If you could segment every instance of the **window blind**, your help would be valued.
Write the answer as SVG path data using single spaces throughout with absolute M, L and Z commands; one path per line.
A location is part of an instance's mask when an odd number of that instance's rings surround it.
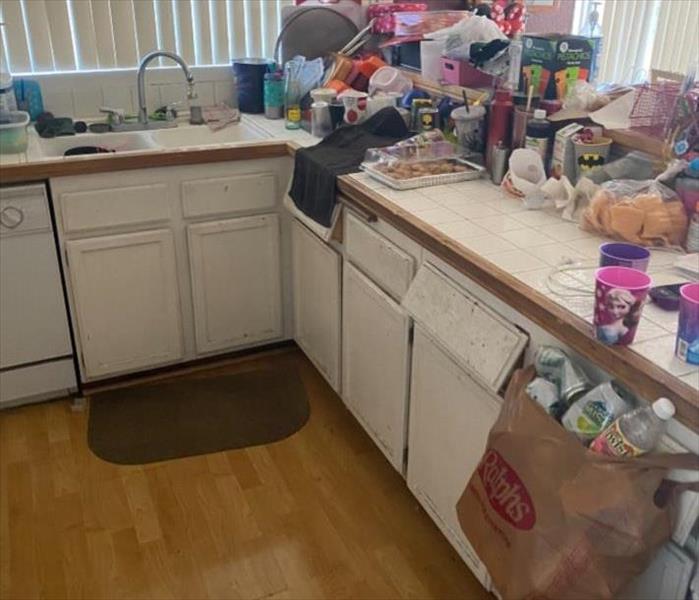
M 2 27 L 3 39 L 0 48 L 12 73 L 49 72 L 125 68 L 136 67 L 140 57 L 151 50 L 162 49 L 179 53 L 189 65 L 227 64 L 231 57 L 255 56 L 271 58 L 281 23 L 282 6 L 293 4 L 293 0 L 0 0 L 0 22 L 6 24 Z
M 600 65 L 600 80 L 633 83 L 649 80 L 652 68 L 683 74 L 699 56 L 699 1 L 693 0 L 603 0 L 601 17 L 604 40 L 604 50 Z

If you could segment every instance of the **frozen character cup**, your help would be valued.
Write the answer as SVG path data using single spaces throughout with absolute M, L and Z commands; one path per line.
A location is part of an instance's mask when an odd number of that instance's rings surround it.
M 604 267 L 597 270 L 596 275 L 594 322 L 597 339 L 605 344 L 614 345 L 628 345 L 632 343 L 645 301 L 651 285 L 651 278 L 640 270 L 623 267 Z
M 680 304 L 678 328 L 676 344 L 676 355 L 682 360 L 691 364 L 699 364 L 699 283 L 690 283 L 680 287 Z

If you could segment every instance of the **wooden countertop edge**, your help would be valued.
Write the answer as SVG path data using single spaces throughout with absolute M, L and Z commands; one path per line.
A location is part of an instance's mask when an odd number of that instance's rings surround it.
M 627 348 L 607 346 L 593 339 L 589 323 L 567 311 L 548 298 L 497 267 L 486 259 L 463 247 L 450 238 L 367 187 L 346 176 L 338 178 L 338 189 L 348 200 L 363 209 L 384 219 L 440 258 L 511 306 L 569 346 L 622 381 L 638 394 L 650 399 L 665 395 L 674 401 L 677 408 L 677 419 L 695 431 L 699 429 L 699 393 L 686 383 L 671 375 L 650 361 Z
M 6 165 L 0 166 L 0 184 L 16 183 L 41 180 L 57 177 L 147 168 L 175 166 L 242 160 L 250 160 L 286 156 L 290 151 L 289 144 L 285 141 L 263 141 L 237 146 L 190 148 L 192 149 L 151 151 L 137 153 L 121 154 L 74 160 L 65 159 Z

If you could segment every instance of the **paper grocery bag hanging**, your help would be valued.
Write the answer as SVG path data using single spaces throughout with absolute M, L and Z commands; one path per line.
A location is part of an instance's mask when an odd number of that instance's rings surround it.
M 659 547 L 670 538 L 678 487 L 663 481 L 669 468 L 699 469 L 698 458 L 690 454 L 648 455 L 631 459 L 606 457 L 589 451 L 527 395 L 525 388 L 535 374 L 532 367 L 516 372 L 509 385 L 502 410 L 490 433 L 485 453 L 457 504 L 457 513 L 463 531 L 488 570 L 499 593 L 509 600 L 528 598 L 560 600 L 578 598 L 611 598 L 628 582 L 645 569 Z

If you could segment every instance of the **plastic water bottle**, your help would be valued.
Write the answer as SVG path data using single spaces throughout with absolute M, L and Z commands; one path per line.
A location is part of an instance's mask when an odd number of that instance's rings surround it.
M 634 457 L 651 451 L 655 448 L 666 429 L 668 420 L 675 414 L 675 406 L 669 399 L 660 397 L 650 406 L 640 407 L 619 417 L 591 443 L 590 449 L 601 454 L 618 457 Z

